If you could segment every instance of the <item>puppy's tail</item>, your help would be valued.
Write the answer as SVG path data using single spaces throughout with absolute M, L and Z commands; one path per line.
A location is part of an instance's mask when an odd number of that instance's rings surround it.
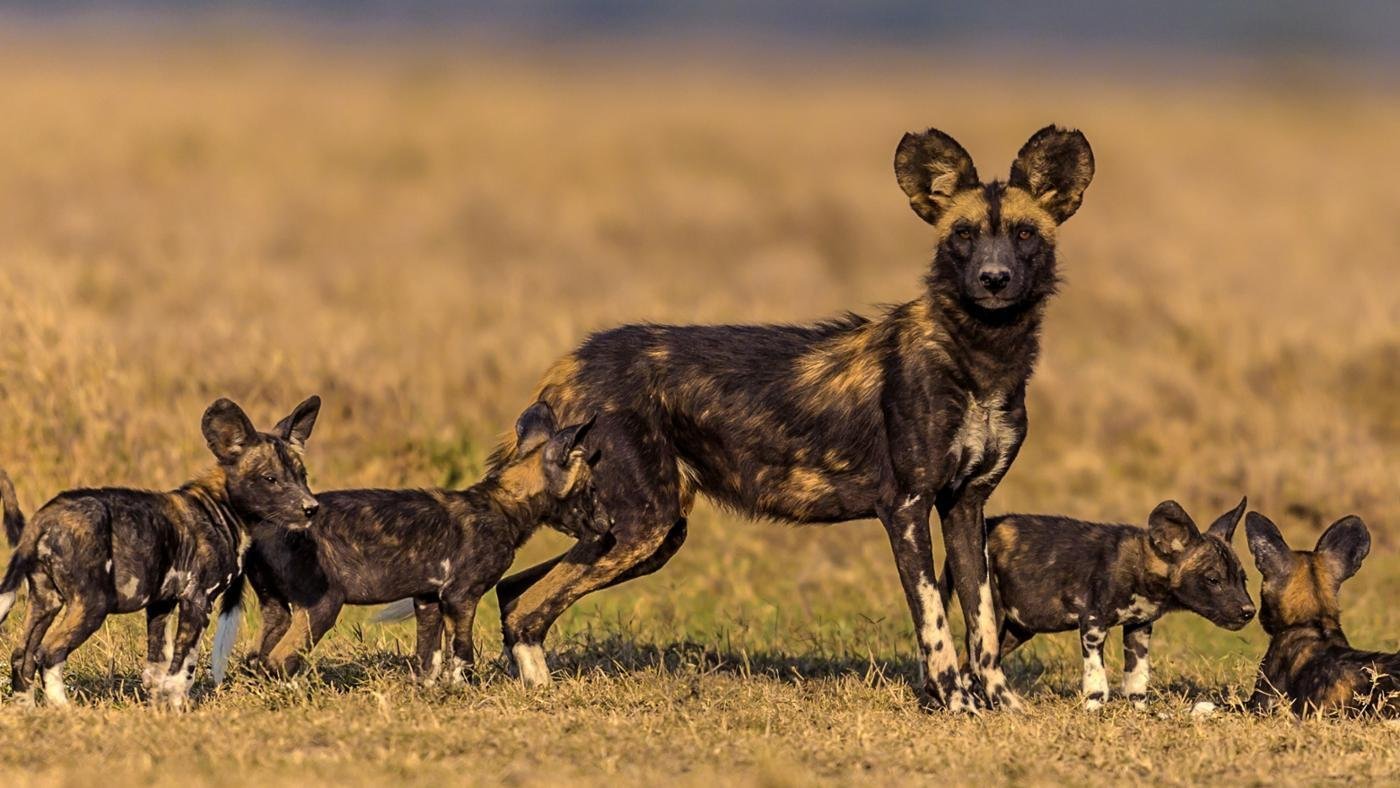
M 246 583 L 244 575 L 240 573 L 235 577 L 230 586 L 222 595 L 218 622 L 211 657 L 211 671 L 216 684 L 222 684 L 227 674 L 227 668 L 243 617 L 243 596 Z
M 33 569 L 35 565 L 35 556 L 31 545 L 21 545 L 12 555 L 4 576 L 0 583 L 0 624 L 4 621 L 16 601 L 20 585 Z
M 373 615 L 371 620 L 376 623 L 390 623 L 405 620 L 415 615 L 414 599 L 410 598 L 404 598 L 386 605 Z
M 18 543 L 26 523 L 24 515 L 19 506 L 13 484 L 9 476 L 4 470 L 0 468 L 0 504 L 3 508 L 3 524 L 6 538 L 9 545 L 14 548 Z

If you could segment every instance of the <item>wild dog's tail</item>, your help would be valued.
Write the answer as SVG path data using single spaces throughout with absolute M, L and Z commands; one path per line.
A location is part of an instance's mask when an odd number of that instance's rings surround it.
M 12 555 L 3 579 L 0 583 L 0 624 L 2 624 L 15 603 L 19 590 L 20 585 L 34 567 L 35 563 L 35 556 L 32 546 L 21 545 Z
M 211 656 L 211 671 L 216 684 L 223 684 L 233 647 L 236 642 L 243 615 L 243 597 L 246 583 L 244 574 L 240 573 L 234 579 L 229 587 L 222 595 L 219 618 Z
M 371 620 L 376 623 L 390 623 L 405 620 L 415 615 L 415 607 L 413 598 L 404 598 L 388 604 L 383 607 L 373 615 Z
M 3 522 L 6 540 L 12 548 L 17 545 L 25 525 L 25 517 L 19 506 L 11 479 L 4 470 L 0 468 L 0 503 L 3 507 Z

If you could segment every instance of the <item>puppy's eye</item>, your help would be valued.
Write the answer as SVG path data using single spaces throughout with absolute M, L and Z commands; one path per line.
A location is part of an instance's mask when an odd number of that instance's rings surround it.
M 269 474 L 265 474 L 262 478 L 263 481 L 269 484 L 275 484 L 279 481 L 275 477 Z
M 1017 238 L 1022 241 L 1027 241 L 1034 237 L 1035 233 L 1032 229 L 1025 227 L 1021 227 L 1017 234 Z
M 969 227 L 965 226 L 958 226 L 954 231 L 957 237 L 962 240 L 970 240 L 972 235 Z
M 1221 585 L 1222 579 L 1217 575 L 1208 575 L 1206 578 L 1207 583 L 1213 586 L 1217 587 Z

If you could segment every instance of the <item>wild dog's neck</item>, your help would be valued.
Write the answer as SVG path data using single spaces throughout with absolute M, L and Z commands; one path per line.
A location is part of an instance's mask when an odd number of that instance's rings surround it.
M 1280 648 L 1297 647 L 1310 643 L 1319 642 L 1324 645 L 1338 645 L 1349 648 L 1349 643 L 1341 627 L 1339 620 L 1330 616 L 1323 617 L 1281 628 L 1271 633 L 1271 646 L 1277 644 Z
M 979 310 L 966 304 L 956 296 L 930 285 L 918 305 L 937 334 L 946 337 L 950 346 L 944 349 L 955 355 L 975 377 L 1023 382 L 1029 379 L 1039 352 L 1039 335 L 1046 299 L 1042 297 L 1024 306 L 995 311 Z
M 236 544 L 242 536 L 249 534 L 251 519 L 238 511 L 228 495 L 226 473 L 220 466 L 214 466 L 179 489 L 204 510 L 215 527 L 227 533 Z
M 460 493 L 475 511 L 482 527 L 488 527 L 508 535 L 512 543 L 518 545 L 524 542 L 539 525 L 544 513 L 535 500 L 538 496 L 522 496 L 502 482 L 500 473 L 492 473 L 480 482 Z
M 1139 568 L 1136 579 L 1135 592 L 1169 609 L 1181 608 L 1170 585 L 1170 565 L 1152 548 L 1148 533 L 1144 530 L 1138 529 L 1133 536 L 1139 555 L 1137 563 Z

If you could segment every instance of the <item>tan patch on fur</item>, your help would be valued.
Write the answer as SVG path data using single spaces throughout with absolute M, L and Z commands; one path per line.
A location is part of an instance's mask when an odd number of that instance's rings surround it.
M 547 482 L 541 465 L 542 459 L 538 456 L 533 456 L 526 461 L 509 464 L 500 474 L 500 489 L 516 504 L 531 500 L 545 491 Z
M 989 231 L 989 211 L 984 191 L 980 188 L 964 190 L 946 198 L 946 208 L 935 226 L 940 241 L 950 233 L 954 225 L 961 221 L 967 221 L 985 232 Z
M 1326 617 L 1335 619 L 1339 613 L 1335 596 L 1331 590 L 1333 586 L 1330 570 L 1318 557 L 1309 553 L 1299 553 L 1296 566 L 1277 598 L 1280 617 L 1285 625 L 1290 625 Z
M 292 623 L 286 632 L 268 656 L 273 666 L 282 670 L 288 660 L 305 648 L 309 648 L 311 644 L 311 628 L 309 611 L 299 608 L 293 608 L 291 612 Z
M 797 383 L 810 407 L 824 407 L 864 400 L 874 395 L 881 383 L 881 371 L 880 360 L 873 347 L 875 323 L 864 325 L 821 343 L 796 360 Z
M 1001 203 L 1001 215 L 1003 226 L 1009 229 L 1021 224 L 1031 224 L 1045 239 L 1053 239 L 1057 225 L 1051 215 L 1046 211 L 1041 202 L 1037 201 L 1028 191 L 1015 187 L 1008 187 L 1003 193 Z

